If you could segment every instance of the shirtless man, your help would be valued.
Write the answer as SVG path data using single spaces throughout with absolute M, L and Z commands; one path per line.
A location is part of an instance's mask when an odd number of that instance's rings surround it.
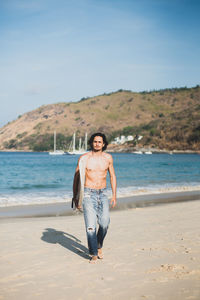
M 100 133 L 95 133 L 90 137 L 89 143 L 92 151 L 80 156 L 74 177 L 73 190 L 73 198 L 72 200 L 75 204 L 76 208 L 80 209 L 81 205 L 79 199 L 77 199 L 79 182 L 80 180 L 81 166 L 80 162 L 84 160 L 85 162 L 84 168 L 85 172 L 83 206 L 84 217 L 86 229 L 89 252 L 92 256 L 91 261 L 89 262 L 95 263 L 99 257 L 99 260 L 103 258 L 102 250 L 103 242 L 107 232 L 110 220 L 109 213 L 109 201 L 106 192 L 106 182 L 107 172 L 109 172 L 112 191 L 112 197 L 110 201 L 111 206 L 115 208 L 116 202 L 116 178 L 113 165 L 113 160 L 111 155 L 103 152 L 107 147 L 108 143 L 104 134 Z M 97 233 L 97 222 L 99 226 Z

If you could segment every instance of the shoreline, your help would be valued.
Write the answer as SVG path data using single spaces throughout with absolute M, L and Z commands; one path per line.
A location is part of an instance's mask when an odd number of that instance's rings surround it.
M 173 203 L 200 200 L 200 190 L 193 190 L 191 191 L 185 191 L 167 192 L 146 194 L 130 196 L 122 197 L 118 198 L 116 207 L 110 211 L 125 210 L 132 208 L 138 208 Z M 14 206 L 0 207 L 0 219 L 21 218 L 46 217 L 72 216 L 82 213 L 71 208 L 71 202 L 61 202 L 59 203 L 40 204 L 18 205 Z
M 157 186 L 156 188 L 152 186 L 152 187 L 147 186 L 145 189 L 145 187 L 141 187 L 137 189 L 131 189 L 131 187 L 118 187 L 117 192 L 117 199 L 125 198 L 130 197 L 139 197 L 137 196 L 160 194 L 184 192 L 194 192 L 200 191 L 200 186 L 199 184 L 197 185 L 191 185 L 169 186 Z M 37 200 L 37 194 L 35 194 L 36 198 L 31 198 L 30 202 L 29 199 L 29 194 L 23 194 L 20 198 L 18 194 L 18 199 L 12 202 L 12 198 L 7 200 L 4 194 L 2 198 L 0 196 L 0 209 L 2 208 L 11 207 L 26 206 L 30 207 L 36 205 L 40 206 L 41 205 L 53 205 L 58 204 L 58 205 L 67 203 L 71 203 L 72 195 L 70 197 L 67 193 L 67 192 L 62 195 L 60 195 L 60 199 L 59 200 L 56 196 L 56 201 L 53 196 L 47 195 L 42 197 L 47 198 L 42 200 L 41 199 Z M 108 188 L 107 186 L 107 195 L 110 200 L 112 192 L 110 187 Z M 23 199 L 23 202 L 21 197 L 25 197 L 25 202 Z

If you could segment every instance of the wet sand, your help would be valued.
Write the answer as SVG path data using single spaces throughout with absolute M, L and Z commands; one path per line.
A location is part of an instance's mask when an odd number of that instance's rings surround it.
M 124 197 L 117 199 L 117 207 L 113 210 L 119 210 L 131 208 L 144 207 L 169 203 L 176 202 L 189 201 L 196 200 L 200 199 L 200 190 L 192 190 L 194 191 L 175 192 L 147 194 Z M 62 203 L 46 204 L 24 205 L 10 206 L 4 207 L 0 207 L 0 218 L 27 217 L 35 217 L 66 216 L 75 215 L 78 213 L 71 209 L 71 202 Z
M 10 300 L 27 299 L 25 300 L 42 299 L 54 300 L 77 299 L 124 299 L 173 300 L 200 299 L 200 220 L 199 216 L 200 206 L 200 200 L 186 201 L 187 196 L 183 202 L 175 202 L 162 205 L 151 205 L 147 207 L 128 208 L 124 210 L 116 210 L 111 213 L 111 224 L 104 245 L 104 259 L 99 261 L 94 265 L 89 264 L 89 259 L 83 217 L 82 215 L 32 218 L 0 218 L 1 227 L 0 270 L 0 299 Z

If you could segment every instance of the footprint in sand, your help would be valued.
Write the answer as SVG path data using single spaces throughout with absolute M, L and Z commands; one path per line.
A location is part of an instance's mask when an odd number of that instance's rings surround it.
M 180 279 L 184 276 L 192 275 L 194 274 L 194 270 L 192 271 L 187 270 L 186 266 L 182 265 L 174 264 L 162 264 L 160 267 L 152 269 L 146 272 L 149 273 L 168 273 L 168 278 L 167 277 L 163 277 L 156 279 L 156 281 L 163 282 L 168 281 L 168 279 L 169 279 L 173 279 L 171 278 Z

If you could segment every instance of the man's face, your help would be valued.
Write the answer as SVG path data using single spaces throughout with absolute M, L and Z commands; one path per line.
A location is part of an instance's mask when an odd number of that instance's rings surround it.
M 93 141 L 93 150 L 96 151 L 102 151 L 103 145 L 104 147 L 103 138 L 99 136 L 95 136 L 94 140 Z

